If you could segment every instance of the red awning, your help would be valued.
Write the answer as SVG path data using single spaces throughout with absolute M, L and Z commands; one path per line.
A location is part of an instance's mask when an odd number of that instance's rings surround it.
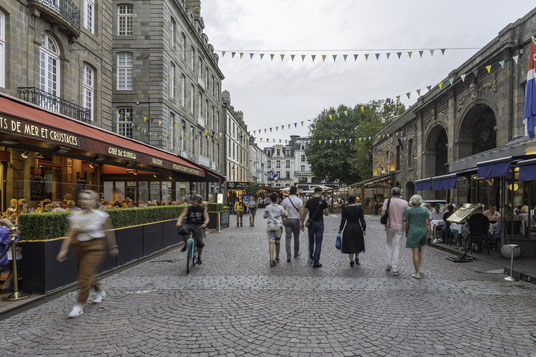
M 181 157 L 140 142 L 120 136 L 116 134 L 97 127 L 70 119 L 61 115 L 55 114 L 26 102 L 0 94 L 0 131 L 32 138 L 61 145 L 68 146 L 129 161 L 136 161 L 148 164 L 155 167 L 160 167 L 193 175 L 205 177 L 207 172 L 222 177 L 212 171 L 197 165 Z

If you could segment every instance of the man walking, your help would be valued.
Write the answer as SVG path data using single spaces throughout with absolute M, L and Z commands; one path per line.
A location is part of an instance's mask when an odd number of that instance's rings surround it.
M 387 272 L 391 271 L 393 276 L 399 276 L 399 268 L 398 264 L 399 260 L 400 245 L 404 232 L 404 222 L 403 218 L 406 210 L 409 207 L 408 202 L 400 198 L 401 190 L 398 186 L 391 189 L 392 197 L 385 200 L 382 209 L 382 217 L 388 210 L 388 219 L 386 224 L 387 250 L 387 265 L 386 270 Z
M 296 195 L 297 191 L 296 185 L 290 188 L 290 196 L 283 200 L 282 205 L 285 209 L 287 214 L 287 218 L 285 223 L 286 239 L 286 244 L 287 262 L 291 261 L 291 245 L 292 233 L 294 236 L 294 256 L 295 258 L 299 256 L 299 244 L 300 222 L 300 216 L 302 209 L 303 203 L 301 199 Z
M 322 267 L 319 261 L 320 257 L 324 230 L 323 215 L 327 216 L 329 213 L 328 203 L 322 198 L 322 190 L 320 187 L 316 187 L 312 198 L 307 201 L 301 215 L 301 230 L 303 230 L 306 216 L 309 214 L 308 224 L 309 246 L 309 258 L 313 263 L 313 268 L 318 268 Z

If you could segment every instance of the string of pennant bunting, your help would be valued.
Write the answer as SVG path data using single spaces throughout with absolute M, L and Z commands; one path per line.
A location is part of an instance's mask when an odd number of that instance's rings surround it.
M 475 79 L 479 76 L 481 71 L 484 71 L 489 74 L 494 69 L 504 69 L 506 62 L 510 60 L 514 62 L 517 65 L 519 61 L 519 55 L 515 55 L 509 59 L 496 62 L 480 67 L 476 68 L 470 72 L 464 73 L 457 76 L 450 77 L 446 80 L 441 81 L 434 85 L 430 85 L 426 86 L 426 91 L 421 88 L 405 93 L 405 95 L 400 94 L 395 96 L 396 100 L 399 101 L 404 97 L 410 100 L 413 93 L 417 93 L 417 98 L 429 92 L 436 87 L 440 90 L 449 86 L 453 86 L 455 81 L 459 78 L 464 83 L 469 75 L 473 75 Z M 283 130 L 289 130 L 293 128 L 297 128 L 299 126 L 304 126 L 304 123 L 313 121 L 313 119 L 308 119 L 302 121 L 285 124 L 267 128 L 257 129 L 252 131 L 253 135 Z M 344 110 L 344 111 L 327 114 L 330 120 L 339 119 L 348 117 L 348 110 Z M 367 109 L 371 108 L 372 104 L 358 106 L 363 113 Z
M 334 144 L 362 142 L 371 141 L 371 140 L 388 138 L 392 136 L 399 137 L 403 140 L 405 139 L 403 131 L 397 131 L 392 135 L 388 134 L 369 136 L 361 136 L 349 138 L 323 139 L 316 140 L 312 139 L 306 140 L 300 140 L 300 142 L 304 142 L 308 144 L 312 144 L 316 143 L 321 144 Z M 258 142 L 287 144 L 291 141 L 288 139 L 255 137 L 253 141 Z

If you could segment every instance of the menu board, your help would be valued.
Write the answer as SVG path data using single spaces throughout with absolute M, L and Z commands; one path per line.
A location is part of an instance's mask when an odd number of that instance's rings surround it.
M 461 223 L 465 221 L 480 207 L 481 207 L 481 204 L 466 203 L 456 210 L 452 215 L 447 218 L 447 221 L 451 223 Z
M 40 201 L 44 199 L 45 199 L 46 194 L 45 185 L 45 180 L 40 177 L 35 177 L 37 178 L 32 178 L 30 181 L 30 200 L 33 201 Z

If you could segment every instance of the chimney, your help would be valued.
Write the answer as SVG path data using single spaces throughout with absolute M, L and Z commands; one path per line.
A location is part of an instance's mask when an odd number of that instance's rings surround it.
M 225 90 L 224 90 L 221 95 L 222 99 L 222 104 L 227 107 L 230 106 L 231 102 L 231 97 L 229 91 Z
M 198 18 L 200 17 L 201 1 L 199 0 L 185 0 L 185 7 L 190 9 L 192 12 L 194 16 L 194 18 Z
M 242 121 L 243 121 L 243 113 L 242 111 L 238 111 L 236 114 L 238 118 Z

